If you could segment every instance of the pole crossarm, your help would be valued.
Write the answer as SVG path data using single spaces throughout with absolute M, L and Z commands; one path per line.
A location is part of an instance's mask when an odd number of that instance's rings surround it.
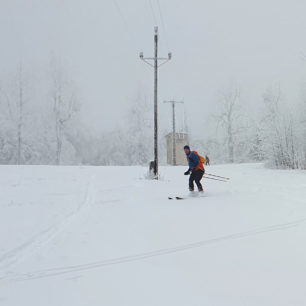
M 160 67 L 165 64 L 169 61 L 171 60 L 169 59 L 161 59 L 159 60 L 164 60 L 164 62 L 162 62 L 162 63 L 157 66 Z
M 153 57 L 141 57 L 142 60 L 155 60 L 155 58 Z M 164 60 L 168 61 L 172 58 L 169 59 L 169 57 L 165 58 L 158 57 L 157 60 Z
M 160 57 L 155 59 L 154 57 L 144 57 L 141 55 L 140 55 L 140 59 L 144 62 L 150 66 L 154 68 L 154 64 L 152 64 L 148 61 L 155 61 L 155 60 L 159 61 L 163 61 L 162 63 L 158 64 L 158 68 L 160 67 L 171 60 L 171 53 L 169 53 L 169 56 L 166 58 Z M 141 54 L 143 53 L 139 53 Z
M 146 58 L 141 58 L 141 60 L 150 66 L 154 68 L 154 65 L 149 62 L 148 62 Z
M 183 100 L 181 101 L 170 100 L 168 101 L 162 101 L 165 103 L 173 103 L 171 104 L 176 103 L 182 103 L 183 105 L 184 101 Z

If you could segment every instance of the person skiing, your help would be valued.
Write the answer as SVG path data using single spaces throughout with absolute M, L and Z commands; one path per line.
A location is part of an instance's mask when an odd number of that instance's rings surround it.
M 205 155 L 205 165 L 210 165 L 210 160 L 208 156 L 209 155 Z
M 194 191 L 194 182 L 196 183 L 199 192 L 203 192 L 203 188 L 201 183 L 200 182 L 205 172 L 202 159 L 205 161 L 196 151 L 191 151 L 189 146 L 185 144 L 184 149 L 187 158 L 189 169 L 183 174 L 185 175 L 189 175 L 190 173 L 189 182 L 189 189 L 190 191 Z

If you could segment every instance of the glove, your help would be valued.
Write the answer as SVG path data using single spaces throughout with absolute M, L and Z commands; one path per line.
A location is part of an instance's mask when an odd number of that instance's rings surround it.
M 189 175 L 190 174 L 190 170 L 188 170 L 183 174 L 185 175 Z

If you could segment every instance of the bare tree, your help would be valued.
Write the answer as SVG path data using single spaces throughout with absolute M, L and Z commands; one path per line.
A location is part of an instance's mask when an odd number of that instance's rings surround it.
M 240 107 L 239 103 L 240 97 L 240 91 L 238 87 L 225 91 L 220 94 L 220 101 L 221 109 L 220 113 L 217 117 L 218 125 L 221 125 L 224 130 L 226 137 L 227 148 L 228 154 L 228 161 L 233 164 L 234 160 L 234 155 L 235 137 L 241 128 L 238 126 L 237 122 L 240 116 Z
M 153 150 L 152 135 L 152 130 L 151 105 L 146 97 L 139 92 L 136 98 L 135 98 L 130 107 L 127 118 L 126 117 L 127 122 L 126 126 L 127 126 L 125 133 L 129 134 L 128 135 L 129 142 L 132 143 L 131 147 L 129 148 L 130 154 L 128 154 L 129 164 L 138 164 L 147 165 L 151 158 Z
M 297 132 L 299 129 L 296 125 L 296 119 L 289 109 L 284 109 L 284 105 L 282 104 L 283 96 L 279 87 L 279 85 L 276 90 L 272 88 L 266 90 L 263 96 L 264 102 L 264 112 L 262 116 L 261 123 L 263 130 L 263 137 L 265 144 L 265 149 L 269 162 L 277 168 L 289 168 L 294 169 L 299 167 L 299 153 Z
M 23 118 L 24 98 L 24 88 L 23 75 L 22 66 L 21 63 L 18 72 L 18 100 L 17 107 L 18 111 L 17 128 L 17 163 L 19 166 L 22 162 L 22 138 Z
M 300 166 L 304 169 L 306 169 L 306 118 L 306 88 L 305 84 L 303 84 L 301 101 L 298 106 L 298 113 L 297 115 L 299 127 L 298 132 L 299 139 L 300 157 Z
M 53 108 L 55 124 L 56 151 L 55 161 L 58 166 L 61 162 L 61 158 L 63 142 L 63 137 L 65 129 L 68 123 L 74 114 L 77 110 L 76 98 L 75 93 L 73 89 L 71 89 L 71 84 L 63 78 L 63 71 L 60 66 L 55 64 L 53 68 L 52 77 L 52 92 Z
M 11 149 L 12 156 L 9 158 L 7 154 L 5 154 L 9 162 L 13 162 L 19 165 L 24 162 L 23 155 L 23 149 L 24 141 L 23 137 L 24 117 L 24 109 L 25 97 L 24 99 L 25 85 L 22 66 L 21 63 L 18 68 L 17 75 L 13 79 L 13 83 L 8 90 L 8 85 L 5 89 L 3 84 L 1 84 L 0 93 L 1 109 L 1 113 L 3 122 L 2 131 L 2 140 L 3 146 L 9 146 Z M 5 134 L 10 135 L 10 139 L 3 139 Z

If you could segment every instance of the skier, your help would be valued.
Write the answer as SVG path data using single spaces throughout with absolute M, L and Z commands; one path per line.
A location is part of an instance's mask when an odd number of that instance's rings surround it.
M 189 189 L 190 191 L 194 191 L 194 180 L 196 184 L 199 192 L 203 192 L 203 188 L 200 182 L 205 172 L 204 165 L 203 167 L 203 162 L 205 162 L 205 160 L 203 157 L 199 156 L 197 152 L 195 151 L 191 151 L 189 146 L 185 144 L 184 149 L 187 159 L 189 167 L 189 169 L 183 174 L 185 175 L 189 175 L 190 173 L 189 182 Z
M 205 155 L 205 165 L 210 165 L 210 160 L 208 156 L 209 155 Z

